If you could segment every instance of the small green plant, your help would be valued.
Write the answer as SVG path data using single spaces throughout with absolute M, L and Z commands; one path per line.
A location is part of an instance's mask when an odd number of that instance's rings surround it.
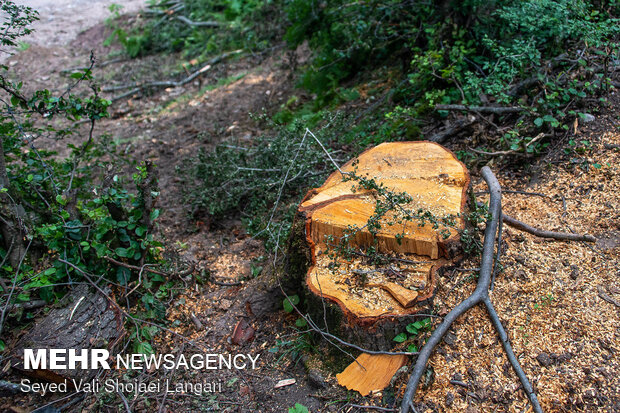
M 194 219 L 220 219 L 226 216 L 240 214 L 249 233 L 265 240 L 268 250 L 279 248 L 283 240 L 287 239 L 297 205 L 307 190 L 320 184 L 327 174 L 331 172 L 331 165 L 326 160 L 320 148 L 304 136 L 304 129 L 300 120 L 286 126 L 266 123 L 276 129 L 269 135 L 256 137 L 253 142 L 241 146 L 236 142 L 223 142 L 212 151 L 200 150 L 196 156 L 185 160 L 183 164 L 177 171 L 182 179 L 184 199 Z M 324 141 L 329 142 L 337 131 L 337 125 L 341 124 L 338 117 L 333 117 L 331 127 L 324 129 Z M 269 122 L 263 116 L 257 121 Z
M 294 306 L 298 305 L 300 301 L 299 295 L 294 295 L 286 297 L 283 301 L 283 308 L 286 313 L 292 313 L 294 310 Z
M 402 332 L 395 336 L 393 340 L 398 343 L 403 343 L 409 340 L 415 340 L 420 333 L 424 332 L 431 331 L 432 327 L 432 323 L 430 318 L 425 318 L 412 323 L 411 323 L 406 326 L 406 332 Z M 407 349 L 408 352 L 418 352 L 418 346 L 414 343 L 410 343 Z
M 550 307 L 555 300 L 556 300 L 552 293 L 548 293 L 547 295 L 541 296 L 539 300 L 535 302 L 533 307 L 537 310 L 541 309 L 545 307 Z
M 137 165 L 132 177 L 123 176 L 120 164 L 102 159 L 114 151 L 107 135 L 100 135 L 96 125 L 99 120 L 108 116 L 110 102 L 99 95 L 100 89 L 92 73 L 95 56 L 91 56 L 91 67 L 70 74 L 70 82 L 65 91 L 58 94 L 44 88 L 30 92 L 5 65 L 0 65 L 0 87 L 7 96 L 0 104 L 0 245 L 0 288 L 4 291 L 0 303 L 0 333 L 9 318 L 16 323 L 32 317 L 32 313 L 10 313 L 11 304 L 41 299 L 50 304 L 63 297 L 72 284 L 86 282 L 96 287 L 105 284 L 126 293 L 129 289 L 140 302 L 133 309 L 128 305 L 123 311 L 151 319 L 163 320 L 165 308 L 160 300 L 169 299 L 170 285 L 161 275 L 152 276 L 145 267 L 164 263 L 162 245 L 154 236 L 160 211 L 154 206 L 158 193 L 153 164 L 147 162 Z M 38 16 L 31 8 L 16 5 L 10 1 L 0 1 L 4 21 L 0 44 L 15 47 L 19 38 L 30 31 L 29 26 Z M 67 143 L 68 154 L 62 156 L 39 146 L 47 140 L 61 140 L 71 136 L 78 139 L 77 122 L 82 120 L 90 124 L 89 132 L 80 143 Z M 137 350 L 146 353 L 151 351 L 149 342 L 157 330 L 131 323 L 127 326 Z
M 296 404 L 292 407 L 288 409 L 288 413 L 309 413 L 309 411 L 307 407 L 298 403 L 294 403 Z

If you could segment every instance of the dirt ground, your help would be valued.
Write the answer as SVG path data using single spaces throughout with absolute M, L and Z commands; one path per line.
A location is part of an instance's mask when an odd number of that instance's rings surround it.
M 620 411 L 620 258 L 620 127 L 618 91 L 612 93 L 610 107 L 601 107 L 594 122 L 582 124 L 565 139 L 589 142 L 591 149 L 583 155 L 554 149 L 538 162 L 513 169 L 496 170 L 503 188 L 539 193 L 545 196 L 504 194 L 504 212 L 542 229 L 592 234 L 599 239 L 596 244 L 547 241 L 504 226 L 503 270 L 498 276 L 492 298 L 521 363 L 534 386 L 545 412 Z M 169 245 L 179 245 L 184 258 L 197 262 L 197 273 L 208 270 L 219 280 L 233 281 L 250 277 L 255 260 L 265 254 L 262 244 L 246 236 L 240 221 L 232 220 L 211 226 L 192 220 L 179 200 L 177 168 L 185 157 L 224 139 L 249 140 L 263 132 L 247 114 L 273 111 L 295 91 L 285 52 L 277 48 L 269 55 L 244 55 L 216 65 L 200 79 L 182 88 L 166 89 L 146 98 L 131 97 L 117 101 L 111 108 L 112 117 L 99 123 L 96 134 L 108 134 L 135 160 L 151 159 L 158 167 L 161 195 L 157 205 L 163 210 L 159 230 Z M 158 352 L 192 353 L 205 350 L 260 354 L 259 369 L 200 376 L 203 381 L 221 380 L 223 392 L 209 396 L 159 394 L 150 398 L 138 396 L 127 401 L 132 411 L 179 411 L 284 412 L 298 402 L 313 411 L 368 411 L 351 405 L 380 405 L 390 408 L 402 396 L 408 375 L 404 370 L 384 392 L 365 399 L 338 386 L 334 376 L 349 361 L 322 343 L 295 361 L 284 352 L 310 349 L 300 337 L 293 334 L 295 318 L 280 311 L 282 303 L 261 289 L 261 279 L 230 286 L 213 284 L 193 285 L 170 304 L 167 315 L 177 333 L 187 336 L 195 346 L 168 332 L 158 339 Z M 460 318 L 430 361 L 434 377 L 417 395 L 418 411 L 479 412 L 524 412 L 530 407 L 483 308 L 476 308 Z M 68 84 L 62 70 L 87 64 L 91 49 L 102 62 L 118 57 L 118 48 L 101 46 L 111 31 L 104 23 L 110 1 L 40 1 L 22 2 L 43 11 L 30 47 L 7 60 L 28 85 L 61 89 Z M 131 81 L 165 79 L 168 71 L 179 68 L 178 55 L 117 62 L 94 70 L 106 85 Z M 447 271 L 440 279 L 434 304 L 437 309 L 451 309 L 476 287 L 471 271 Z M 51 401 L 37 396 L 27 399 L 0 399 L 0 409 L 20 412 Z M 83 398 L 70 407 L 71 411 L 115 410 L 119 400 L 95 404 L 94 398 Z M 236 344 L 229 339 L 238 322 L 243 330 L 254 330 L 253 339 Z M 123 12 L 137 11 L 144 1 L 125 1 Z M 166 379 L 197 379 L 181 371 L 172 371 Z M 295 384 L 273 389 L 281 379 L 295 379 Z M 475 191 L 486 189 L 479 177 L 473 177 Z M 204 88 L 222 79 L 229 80 L 217 88 Z M 463 262 L 461 268 L 476 268 L 478 262 Z M 270 351 L 284 341 L 293 345 Z M 204 326 L 198 331 L 191 314 Z M 130 14 L 128 22 L 141 17 Z M 55 142 L 52 149 L 63 150 Z M 454 150 L 463 148 L 449 143 Z

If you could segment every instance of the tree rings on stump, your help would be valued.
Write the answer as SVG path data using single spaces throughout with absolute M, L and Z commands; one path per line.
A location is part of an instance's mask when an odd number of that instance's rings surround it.
M 384 350 L 393 344 L 392 339 L 411 318 L 433 294 L 435 287 L 435 273 L 440 267 L 454 262 L 460 255 L 459 232 L 465 225 L 463 217 L 466 204 L 466 192 L 470 181 L 468 171 L 452 152 L 435 143 L 421 141 L 385 143 L 370 149 L 329 176 L 324 185 L 309 192 L 297 210 L 304 223 L 304 236 L 311 253 L 311 265 L 306 274 L 305 282 L 311 299 L 318 301 L 309 305 L 318 312 L 314 316 L 315 321 L 329 320 L 338 324 L 333 333 L 340 332 L 343 339 L 353 339 L 362 347 Z M 359 177 L 373 180 L 392 194 L 406 193 L 411 201 L 392 209 L 379 219 L 380 228 L 373 234 L 368 229 L 368 220 L 374 215 L 378 199 L 385 195 L 372 188 L 360 188 L 359 179 L 351 178 L 352 173 Z M 334 257 L 329 240 L 337 243 L 342 236 L 351 232 L 351 228 L 356 228 L 349 240 L 352 253 L 347 259 Z M 389 264 L 372 265 L 365 252 L 370 247 L 389 257 Z M 427 216 L 423 223 L 418 219 L 402 219 L 410 210 L 417 216 Z M 320 317 L 324 307 L 329 307 L 329 317 Z

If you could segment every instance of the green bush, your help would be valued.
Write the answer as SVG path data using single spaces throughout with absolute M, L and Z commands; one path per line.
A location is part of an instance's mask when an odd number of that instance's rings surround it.
M 167 0 L 156 1 L 145 13 L 147 20 L 138 27 L 128 30 L 118 27 L 115 22 L 110 23 L 115 30 L 107 42 L 117 39 L 124 47 L 127 53 L 132 57 L 142 56 L 154 53 L 183 51 L 186 56 L 197 56 L 210 55 L 241 48 L 254 51 L 259 51 L 269 47 L 280 33 L 281 22 L 280 3 L 276 1 L 244 0 L 187 0 L 181 3 L 173 3 Z M 196 23 L 212 22 L 212 26 L 187 24 L 187 20 Z
M 275 131 L 267 136 L 261 136 L 242 144 L 232 141 L 224 142 L 211 151 L 201 149 L 195 157 L 187 159 L 178 170 L 183 180 L 184 199 L 195 218 L 221 219 L 222 217 L 239 214 L 252 234 L 259 234 L 267 240 L 267 246 L 273 248 L 286 239 L 297 205 L 307 190 L 320 185 L 328 173 L 332 172 L 334 166 L 329 164 L 322 150 L 306 132 L 302 122 L 297 120 L 287 127 L 274 125 Z M 325 144 L 336 143 L 336 134 L 343 120 L 337 117 L 329 120 L 329 127 L 317 129 L 316 134 Z
M 71 83 L 64 93 L 57 95 L 45 89 L 28 93 L 6 66 L 0 66 L 0 88 L 5 96 L 0 111 L 0 202 L 0 279 L 2 288 L 0 330 L 7 315 L 6 304 L 42 299 L 50 303 L 64 295 L 70 285 L 77 282 L 111 283 L 123 288 L 138 278 L 138 269 L 145 264 L 161 263 L 160 243 L 154 239 L 154 222 L 160 213 L 153 205 L 158 192 L 151 164 L 140 165 L 133 177 L 134 191 L 128 191 L 119 165 L 101 159 L 110 154 L 108 142 L 96 135 L 95 125 L 98 120 L 108 116 L 109 101 L 101 98 L 90 68 L 72 73 Z M 37 18 L 36 11 L 2 0 L 0 7 L 6 16 L 0 42 L 11 47 L 22 34 L 29 33 L 28 25 Z M 89 123 L 90 131 L 80 144 L 67 143 L 68 155 L 51 152 L 39 147 L 45 142 L 79 137 L 78 123 L 81 119 Z
M 605 2 L 532 0 L 440 2 L 373 0 L 365 2 L 350 2 L 342 0 L 314 1 L 292 0 L 286 4 L 290 23 L 286 37 L 292 48 L 307 40 L 314 53 L 314 59 L 302 76 L 300 84 L 317 95 L 318 108 L 334 100 L 336 88 L 344 81 L 381 65 L 398 65 L 401 60 L 403 75 L 408 78 L 408 84 L 396 91 L 393 98 L 401 107 L 384 121 L 388 124 L 385 139 L 416 137 L 420 120 L 434 112 L 434 105 L 456 103 L 472 105 L 487 103 L 524 106 L 524 112 L 533 121 L 518 131 L 520 135 L 534 134 L 537 130 L 564 127 L 577 116 L 584 99 L 599 96 L 609 89 L 609 62 L 618 61 L 620 22 L 616 17 L 619 10 L 618 2 Z

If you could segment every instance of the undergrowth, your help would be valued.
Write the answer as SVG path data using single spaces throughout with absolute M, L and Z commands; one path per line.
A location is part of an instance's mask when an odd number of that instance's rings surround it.
M 86 283 L 102 291 L 110 286 L 112 295 L 121 294 L 127 298 L 129 288 L 136 292 L 124 303 L 126 313 L 152 320 L 164 320 L 165 308 L 162 302 L 169 298 L 170 279 L 149 273 L 145 266 L 165 264 L 162 245 L 155 237 L 157 219 L 160 212 L 154 205 L 158 192 L 154 166 L 147 162 L 135 166 L 133 174 L 123 173 L 127 160 L 110 161 L 111 149 L 110 136 L 100 133 L 96 126 L 99 120 L 108 116 L 109 101 L 98 96 L 100 89 L 92 73 L 95 56 L 91 56 L 90 68 L 77 70 L 70 75 L 70 83 L 63 93 L 55 94 L 44 88 L 31 92 L 6 65 L 0 66 L 0 148 L 0 289 L 0 331 L 8 325 L 17 326 L 33 317 L 33 312 L 25 309 L 52 305 L 62 298 L 74 284 Z M 0 41 L 3 47 L 15 47 L 20 37 L 30 32 L 29 25 L 39 17 L 33 9 L 16 5 L 10 1 L 0 1 L 0 7 L 5 15 Z M 154 334 L 154 326 L 142 327 L 132 323 L 129 328 L 138 351 L 149 351 L 148 343 Z M 40 145 L 43 140 L 65 142 L 67 150 L 62 154 L 42 149 Z M 81 120 L 87 123 L 87 132 L 79 128 Z

